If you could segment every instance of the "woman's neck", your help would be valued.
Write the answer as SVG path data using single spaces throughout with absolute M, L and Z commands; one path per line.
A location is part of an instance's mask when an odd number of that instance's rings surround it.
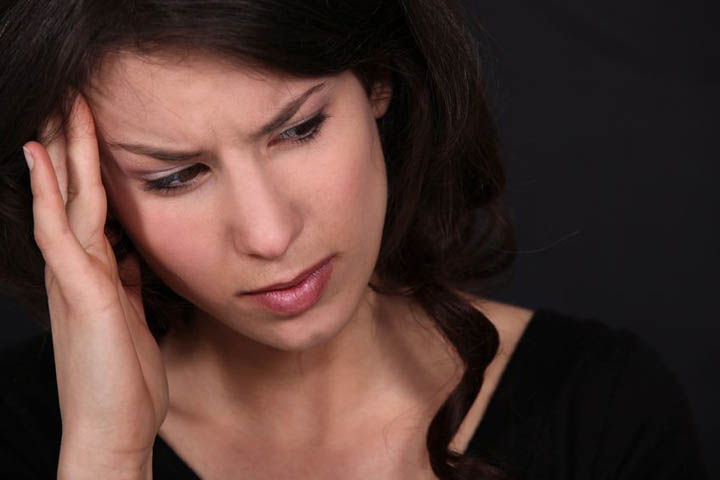
M 287 352 L 255 342 L 212 319 L 197 318 L 192 334 L 166 337 L 161 346 L 168 374 L 172 412 L 205 422 L 232 423 L 243 431 L 261 431 L 270 439 L 283 439 L 289 442 L 351 440 L 347 433 L 369 420 L 387 417 L 390 421 L 414 403 L 419 407 L 418 415 L 428 416 L 440 403 L 449 389 L 441 387 L 459 379 L 459 368 L 448 349 L 420 310 L 405 299 L 382 296 L 368 289 L 355 314 L 330 341 L 301 352 Z

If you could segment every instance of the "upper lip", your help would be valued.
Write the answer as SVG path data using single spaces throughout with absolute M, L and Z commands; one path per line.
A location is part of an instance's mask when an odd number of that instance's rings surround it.
M 326 263 L 333 257 L 331 256 L 324 259 L 310 267 L 304 270 L 293 278 L 292 280 L 284 282 L 280 282 L 253 290 L 242 292 L 245 294 L 253 294 L 292 287 L 300 283 Z

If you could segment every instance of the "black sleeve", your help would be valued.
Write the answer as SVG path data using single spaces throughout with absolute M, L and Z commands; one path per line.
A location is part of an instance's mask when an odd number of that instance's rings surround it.
M 7 479 L 24 479 L 31 480 L 56 478 L 56 460 L 53 466 L 52 460 L 48 461 L 52 453 L 47 442 L 41 438 L 37 438 L 36 426 L 29 422 L 28 416 L 7 407 L 6 402 L 0 402 L 3 412 L 0 416 L 0 478 Z
M 0 476 L 3 478 L 21 479 L 26 480 L 42 478 L 37 471 L 33 471 L 32 466 L 28 464 L 26 460 L 22 459 L 14 448 L 13 444 L 7 441 L 4 434 L 0 440 Z M 0 428 L 5 428 L 5 425 L 0 425 Z
M 0 479 L 26 480 L 53 479 L 57 477 L 57 467 L 61 436 L 61 423 L 51 345 L 49 338 L 34 338 L 0 353 Z
M 634 336 L 630 336 L 625 339 L 630 343 L 627 359 L 618 373 L 615 387 L 609 397 L 609 415 L 605 426 L 606 430 L 597 457 L 598 465 L 603 465 L 608 478 L 620 480 L 696 480 L 707 479 L 693 420 L 686 396 L 675 377 L 657 353 Z

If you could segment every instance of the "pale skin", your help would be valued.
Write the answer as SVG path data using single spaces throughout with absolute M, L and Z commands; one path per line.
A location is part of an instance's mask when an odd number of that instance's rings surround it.
M 30 142 L 26 145 L 35 160 L 31 172 L 37 240 L 48 265 L 46 273 L 64 434 L 59 476 L 106 469 L 104 478 L 149 478 L 153 438 L 158 434 L 203 478 L 433 478 L 427 459 L 424 433 L 437 408 L 460 378 L 459 362 L 419 308 L 408 301 L 374 294 L 367 286 L 377 259 L 387 199 L 384 160 L 375 122 L 386 112 L 393 91 L 389 82 L 376 82 L 369 96 L 349 71 L 334 77 L 297 79 L 249 70 L 208 59 L 159 57 L 150 59 L 126 53 L 113 58 L 95 80 L 100 88 L 88 99 L 79 96 L 68 132 L 49 144 Z M 167 337 L 158 345 L 147 329 L 139 292 L 122 284 L 103 229 L 109 207 L 145 260 L 169 286 L 197 306 L 194 330 Z M 284 280 L 329 254 L 337 254 L 336 267 L 323 297 L 313 308 L 294 318 L 277 317 L 238 293 Z M 470 299 L 500 330 L 501 350 L 487 370 L 485 385 L 452 443 L 454 450 L 463 451 L 477 426 L 510 355 L 532 311 L 479 298 Z M 197 164 L 202 167 L 187 189 L 170 196 L 143 188 L 146 182 L 177 173 Z M 170 162 L 131 152 L 117 145 L 130 143 L 199 153 L 193 158 Z M 302 99 L 295 113 L 272 130 L 257 134 L 287 103 Z M 294 142 L 310 130 L 301 126 L 322 112 L 328 115 L 311 141 Z M 138 266 L 132 257 L 121 267 L 131 278 Z

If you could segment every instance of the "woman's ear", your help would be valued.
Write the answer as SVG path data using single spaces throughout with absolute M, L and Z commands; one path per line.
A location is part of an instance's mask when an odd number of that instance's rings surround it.
M 386 76 L 372 83 L 370 95 L 370 101 L 375 118 L 378 119 L 382 117 L 386 112 L 389 106 L 392 95 L 392 84 L 390 76 Z

